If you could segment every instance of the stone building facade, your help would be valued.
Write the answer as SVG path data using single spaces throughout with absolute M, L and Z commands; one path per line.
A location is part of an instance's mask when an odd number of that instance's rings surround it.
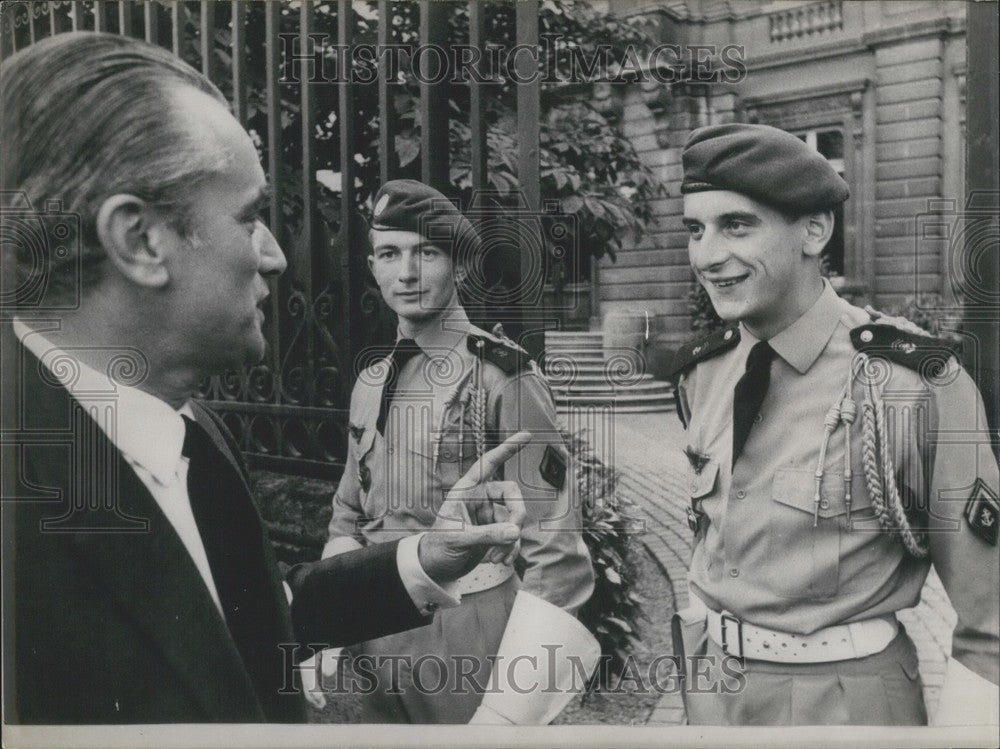
M 633 0 L 612 0 L 606 7 L 617 14 L 641 14 L 654 22 L 662 42 L 690 49 L 700 44 L 716 50 L 708 63 L 723 71 L 722 54 L 741 57 L 746 71 L 736 80 L 662 82 L 652 79 L 594 89 L 599 107 L 615 114 L 643 160 L 666 185 L 667 194 L 655 202 L 656 223 L 642 240 L 623 249 L 614 263 L 603 259 L 593 286 L 599 301 L 592 325 L 611 314 L 646 313 L 653 341 L 670 348 L 692 335 L 689 296 L 693 280 L 686 257 L 686 232 L 680 220 L 682 208 L 680 150 L 692 127 L 734 121 L 767 123 L 796 133 L 830 159 L 850 185 L 852 196 L 838 217 L 842 229 L 829 248 L 828 266 L 843 294 L 885 308 L 897 308 L 919 295 L 941 295 L 947 303 L 954 302 L 952 256 L 954 214 L 964 205 L 966 20 L 964 2 L 913 0 L 821 0 L 817 2 L 750 0 L 674 0 L 638 3 Z

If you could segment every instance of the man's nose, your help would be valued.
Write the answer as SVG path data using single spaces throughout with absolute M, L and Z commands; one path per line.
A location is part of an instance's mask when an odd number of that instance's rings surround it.
M 259 273 L 264 276 L 278 276 L 287 269 L 287 260 L 277 241 L 266 225 L 260 223 L 256 232 L 260 259 L 259 266 Z
M 721 268 L 729 257 L 729 247 L 725 237 L 713 231 L 706 229 L 699 241 L 690 243 L 689 252 L 691 264 L 699 271 L 706 272 Z
M 404 251 L 402 254 L 399 265 L 398 280 L 402 282 L 411 282 L 417 280 L 419 273 L 419 257 L 416 252 Z

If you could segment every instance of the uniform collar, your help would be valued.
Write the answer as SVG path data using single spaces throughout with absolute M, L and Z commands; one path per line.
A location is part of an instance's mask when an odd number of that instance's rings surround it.
M 439 356 L 449 353 L 466 340 L 473 327 L 464 309 L 458 304 L 443 313 L 436 323 L 427 330 L 416 336 L 414 340 L 424 353 L 429 356 Z M 397 331 L 397 342 L 402 336 Z
M 189 402 L 177 411 L 164 401 L 135 387 L 125 385 L 83 363 L 71 353 L 61 349 L 17 319 L 13 322 L 14 333 L 23 346 L 33 353 L 52 375 L 88 411 L 107 408 L 108 404 L 114 404 L 114 420 L 110 425 L 101 418 L 94 418 L 111 442 L 131 461 L 143 467 L 162 485 L 167 485 L 174 479 L 180 461 L 185 432 L 182 414 L 194 418 Z
M 841 301 L 829 282 L 824 277 L 822 292 L 814 304 L 792 324 L 768 341 L 777 354 L 801 374 L 805 374 L 818 358 L 829 342 L 839 323 L 842 315 Z M 745 327 L 741 323 L 741 333 L 754 340 Z

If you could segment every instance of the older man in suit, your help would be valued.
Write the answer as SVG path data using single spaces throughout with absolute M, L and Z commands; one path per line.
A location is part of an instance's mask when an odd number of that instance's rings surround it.
M 344 644 L 421 625 L 430 610 L 453 601 L 448 584 L 475 566 L 488 549 L 491 558 L 513 557 L 523 511 L 510 484 L 477 480 L 512 455 L 527 435 L 510 440 L 469 473 L 445 515 L 470 515 L 482 525 L 451 533 L 429 533 L 297 568 L 282 581 L 249 490 L 239 450 L 217 416 L 190 399 L 199 381 L 209 375 L 256 362 L 264 352 L 262 303 L 268 294 L 267 280 L 285 269 L 283 252 L 259 217 L 267 186 L 252 142 L 211 83 L 166 51 L 125 37 L 83 33 L 52 36 L 7 59 L 0 70 L 2 96 L 3 188 L 9 217 L 28 204 L 41 208 L 58 202 L 67 220 L 55 234 L 64 244 L 45 257 L 7 247 L 15 285 L 5 287 L 22 303 L 4 323 L 4 528 L 5 720 L 23 723 L 291 722 L 304 719 L 303 701 L 294 683 L 294 663 L 313 652 L 296 644 Z M 514 506 L 513 522 L 493 523 L 489 494 Z

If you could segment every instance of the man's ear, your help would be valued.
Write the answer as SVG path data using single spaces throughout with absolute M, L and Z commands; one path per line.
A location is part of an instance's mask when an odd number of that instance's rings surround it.
M 460 287 L 463 285 L 468 276 L 468 268 L 464 262 L 456 262 L 453 269 L 453 274 L 456 285 Z
M 374 265 L 375 259 L 373 253 L 369 253 L 367 256 L 367 261 L 368 267 L 370 272 L 374 275 Z
M 826 246 L 832 236 L 834 227 L 834 216 L 832 210 L 825 210 L 815 212 L 805 217 L 806 223 L 805 227 L 806 237 L 803 246 L 803 253 L 810 257 L 818 257 Z
M 104 200 L 99 208 L 96 219 L 97 236 L 109 260 L 119 272 L 131 282 L 141 286 L 156 288 L 162 287 L 170 280 L 165 261 L 177 233 L 161 218 L 157 217 L 151 207 L 144 201 L 136 196 L 125 194 L 116 194 Z

